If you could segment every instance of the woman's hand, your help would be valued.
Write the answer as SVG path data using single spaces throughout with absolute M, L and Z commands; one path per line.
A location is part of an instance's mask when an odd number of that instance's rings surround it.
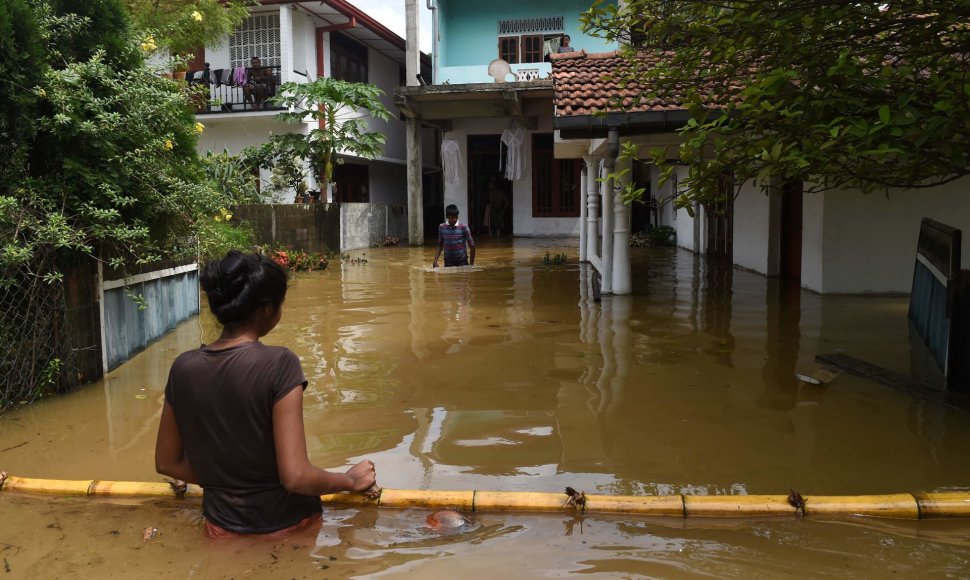
M 357 492 L 363 492 L 375 485 L 376 481 L 376 470 L 374 465 L 370 460 L 365 460 L 350 468 L 346 473 L 354 482 L 350 491 Z

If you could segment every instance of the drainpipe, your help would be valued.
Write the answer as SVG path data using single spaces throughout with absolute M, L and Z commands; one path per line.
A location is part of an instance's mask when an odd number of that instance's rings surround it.
M 427 7 L 432 13 L 432 77 L 431 84 L 437 84 L 438 76 L 438 8 L 436 4 L 436 0 L 427 0 Z
M 602 276 L 601 291 L 605 294 L 614 294 L 613 285 L 616 247 L 614 241 L 614 225 L 616 221 L 614 190 L 618 184 L 607 180 L 609 174 L 614 172 L 619 151 L 619 129 L 615 127 L 610 127 L 608 135 L 607 148 L 607 155 L 604 161 L 603 176 L 604 180 L 601 184 L 602 214 Z

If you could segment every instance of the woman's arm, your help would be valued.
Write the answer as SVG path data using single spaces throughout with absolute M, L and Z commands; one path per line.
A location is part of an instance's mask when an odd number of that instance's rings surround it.
M 376 473 L 373 463 L 366 460 L 354 466 L 345 473 L 334 473 L 323 470 L 310 463 L 307 453 L 303 417 L 303 389 L 298 385 L 273 406 L 273 428 L 279 475 L 281 483 L 288 492 L 304 495 L 315 496 L 342 491 L 364 491 L 373 486 L 376 481 Z
M 189 483 L 198 483 L 198 478 L 185 453 L 181 436 L 175 419 L 174 410 L 166 400 L 163 407 L 156 444 L 155 455 L 155 466 L 158 473 Z

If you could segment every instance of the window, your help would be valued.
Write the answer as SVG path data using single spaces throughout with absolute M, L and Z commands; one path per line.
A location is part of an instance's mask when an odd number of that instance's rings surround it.
M 261 14 L 253 15 L 244 20 L 238 29 L 231 35 L 229 40 L 230 62 L 232 68 L 249 66 L 251 57 L 259 57 L 263 66 L 280 66 L 280 29 L 279 16 L 278 12 L 271 14 Z
M 344 203 L 368 203 L 370 199 L 369 192 L 369 167 L 366 165 L 343 163 L 336 166 L 334 172 L 334 181 L 336 185 L 335 200 Z
M 534 63 L 543 61 L 544 53 L 543 49 L 544 45 L 544 39 L 542 35 L 521 36 L 521 44 L 522 48 L 521 53 L 523 63 Z
M 519 48 L 519 37 L 516 36 L 512 37 L 499 37 L 499 58 L 511 64 L 515 64 L 519 62 L 518 54 Z
M 552 134 L 534 134 L 532 145 L 533 192 L 533 217 L 580 217 L 582 159 L 554 159 Z
M 498 57 L 512 64 L 543 62 L 548 54 L 555 51 L 564 32 L 564 18 L 560 16 L 554 17 L 528 18 L 504 20 L 498 21 Z
M 367 48 L 339 32 L 331 32 L 331 77 L 342 81 L 368 83 L 368 65 Z

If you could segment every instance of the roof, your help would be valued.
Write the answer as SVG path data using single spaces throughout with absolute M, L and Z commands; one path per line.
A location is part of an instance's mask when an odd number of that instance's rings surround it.
M 626 60 L 615 51 L 603 53 L 590 53 L 581 51 L 551 55 L 555 94 L 554 101 L 557 117 L 588 116 L 598 112 L 614 112 L 683 111 L 687 109 L 677 98 L 641 98 L 646 89 L 634 81 L 622 86 L 611 76 L 627 66 Z M 642 55 L 641 62 L 647 66 L 658 61 L 657 57 Z M 617 99 L 622 99 L 622 108 L 609 106 Z

